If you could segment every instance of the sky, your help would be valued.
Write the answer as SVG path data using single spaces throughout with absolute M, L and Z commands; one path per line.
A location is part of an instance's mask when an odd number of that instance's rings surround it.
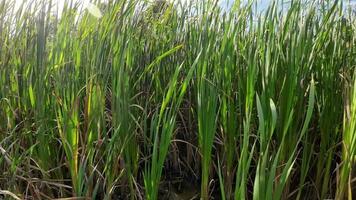
M 51 1 L 55 3 L 54 4 L 58 6 L 58 10 L 62 10 L 62 9 L 64 5 L 65 0 L 53 0 Z M 28 2 L 35 1 L 33 0 L 15 0 L 15 11 L 24 1 Z M 89 0 L 78 0 L 78 1 L 82 2 L 85 7 L 90 1 L 91 0 Z
M 235 0 L 220 0 L 220 5 L 223 9 L 227 9 L 231 6 L 234 1 Z M 258 3 L 258 9 L 261 10 L 265 9 L 268 5 L 271 0 L 256 0 Z M 59 15 L 61 15 L 60 12 L 63 9 L 64 3 L 67 0 L 52 0 L 56 6 L 58 6 Z M 28 2 L 34 1 L 36 0 L 13 0 L 11 1 L 15 1 L 15 11 L 24 1 Z M 85 9 L 89 4 L 89 2 L 92 0 L 77 0 L 77 1 L 81 2 Z M 170 1 L 175 1 L 175 2 L 179 1 L 183 2 L 192 1 L 202 1 L 200 0 L 167 0 Z M 153 0 L 148 0 L 151 1 L 155 1 Z M 242 0 L 245 1 L 247 0 Z
M 263 10 L 263 9 L 267 8 L 271 0 L 257 0 L 257 5 L 259 10 Z M 224 8 L 229 8 L 234 0 L 220 0 L 220 5 Z M 58 7 L 59 12 L 63 8 L 65 0 L 53 0 Z M 34 0 L 14 0 L 15 2 L 15 7 L 19 7 L 23 1 L 25 1 L 30 2 Z M 84 7 L 87 7 L 89 4 L 90 0 L 78 0 L 78 1 L 82 2 Z M 350 0 L 350 3 L 351 5 L 356 7 L 356 0 Z M 173 1 L 180 1 L 184 2 L 185 1 L 190 1 L 188 0 L 170 0 Z M 345 2 L 349 2 L 349 0 L 344 0 Z M 198 1 L 200 0 L 195 0 Z
M 229 4 L 230 6 L 232 1 L 233 3 L 233 0 L 220 0 L 221 2 L 219 3 L 223 6 L 221 7 L 229 7 Z M 267 7 L 267 4 L 268 6 L 270 0 L 257 0 L 259 4 L 259 6 L 263 7 Z M 53 2 L 59 6 L 59 10 L 61 10 L 63 7 L 65 0 L 53 0 Z M 82 2 L 84 6 L 89 5 L 87 4 L 91 1 L 89 0 L 77 0 L 81 2 Z M 19 7 L 24 0 L 15 0 L 16 4 L 16 7 Z M 190 1 L 188 0 L 170 0 L 173 1 L 183 1 L 181 2 Z M 31 0 L 25 0 L 28 2 L 33 1 Z M 196 0 L 198 1 L 200 0 Z

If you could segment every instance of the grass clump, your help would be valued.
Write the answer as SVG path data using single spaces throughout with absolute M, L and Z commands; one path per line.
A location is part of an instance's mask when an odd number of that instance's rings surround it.
M 65 1 L 63 9 L 58 11 L 55 1 L 37 0 L 25 2 L 16 9 L 14 0 L 0 0 L 0 195 L 20 199 L 51 199 L 68 197 L 91 199 L 312 199 L 352 199 L 354 195 L 355 161 L 355 108 L 356 24 L 354 12 L 341 1 L 273 1 L 265 11 L 260 12 L 254 1 L 234 1 L 230 10 L 222 9 L 215 0 L 176 2 L 133 0 L 115 1 L 95 1 L 84 7 L 76 1 Z

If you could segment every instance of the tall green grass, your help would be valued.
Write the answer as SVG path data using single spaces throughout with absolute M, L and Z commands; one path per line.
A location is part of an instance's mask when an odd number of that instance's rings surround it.
M 272 1 L 267 10 L 260 12 L 254 1 L 235 1 L 230 10 L 222 9 L 215 0 L 176 2 L 134 0 L 112 1 L 93 1 L 88 8 L 70 0 L 66 1 L 62 11 L 58 11 L 54 0 L 25 1 L 17 10 L 13 0 L 0 0 L 0 195 L 22 199 L 52 199 L 69 197 L 91 199 L 230 199 L 352 199 L 354 195 L 355 163 L 355 105 L 356 27 L 355 14 L 340 1 Z

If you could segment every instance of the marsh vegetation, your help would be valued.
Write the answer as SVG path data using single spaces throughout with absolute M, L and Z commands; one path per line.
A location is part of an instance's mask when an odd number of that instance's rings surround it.
M 223 10 L 214 0 L 194 1 L 176 4 L 162 1 L 154 3 L 141 0 L 129 0 L 95 1 L 87 8 L 68 0 L 59 16 L 52 0 L 34 0 L 15 9 L 14 1 L 0 0 L 0 195 L 16 199 L 54 199 L 59 198 L 86 199 L 248 199 L 261 200 L 294 199 L 355 199 L 356 113 L 356 21 L 352 11 L 344 6 L 342 1 L 309 1 L 303 4 L 299 1 L 288 1 L 288 8 L 282 10 L 281 1 L 273 0 L 265 12 L 259 14 L 253 1 L 246 2 L 236 0 L 230 10 Z

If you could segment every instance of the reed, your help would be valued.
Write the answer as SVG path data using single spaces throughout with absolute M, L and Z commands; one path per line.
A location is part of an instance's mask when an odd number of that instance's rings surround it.
M 85 7 L 73 0 L 66 0 L 63 8 L 59 11 L 54 0 L 27 0 L 15 8 L 15 0 L 0 0 L 0 194 L 17 199 L 45 199 L 68 198 L 105 199 L 251 199 L 352 199 L 355 175 L 355 108 L 356 24 L 354 12 L 342 1 L 290 1 L 274 0 L 266 10 L 260 11 L 255 1 L 234 1 L 230 9 L 222 8 L 217 0 L 189 1 L 162 1 L 130 0 L 94 1 Z

